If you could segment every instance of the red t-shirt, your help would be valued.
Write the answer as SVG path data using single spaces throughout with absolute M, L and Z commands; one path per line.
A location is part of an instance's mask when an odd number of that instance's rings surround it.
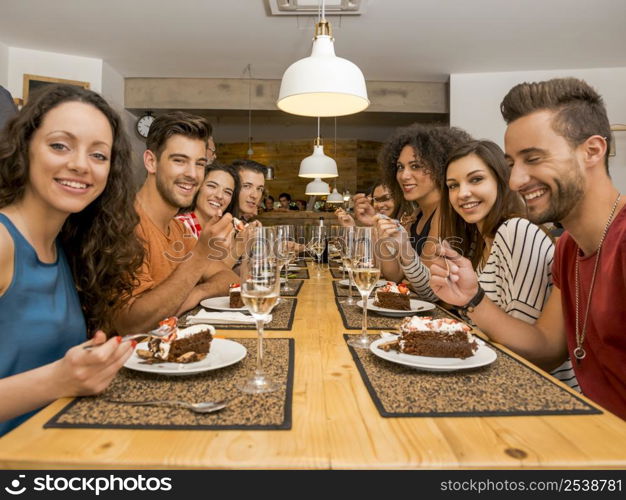
M 553 266 L 553 282 L 560 290 L 569 352 L 580 387 L 585 395 L 626 420 L 626 209 L 622 208 L 610 226 L 603 245 L 597 270 L 583 347 L 587 356 L 578 363 L 572 353 L 576 347 L 575 330 L 575 261 L 579 259 L 580 288 L 579 293 L 579 318 L 581 331 L 588 300 L 596 253 L 582 257 L 573 238 L 566 231 L 558 241 Z

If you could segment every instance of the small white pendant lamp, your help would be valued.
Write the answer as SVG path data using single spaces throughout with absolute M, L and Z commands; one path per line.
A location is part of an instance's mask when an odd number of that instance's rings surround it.
M 338 176 L 338 171 L 336 161 L 332 158 L 324 154 L 323 146 L 321 142 L 320 133 L 320 119 L 318 116 L 318 130 L 317 137 L 315 141 L 313 154 L 305 158 L 301 162 L 298 176 L 306 178 L 330 178 Z
M 318 178 L 316 178 L 311 182 L 307 184 L 305 191 L 305 195 L 327 195 L 330 193 L 330 189 L 329 184 L 325 182 Z
M 366 109 L 370 103 L 363 74 L 355 64 L 347 60 L 336 56 L 330 23 L 325 18 L 325 6 L 322 0 L 322 15 L 316 27 L 311 56 L 299 60 L 288 67 L 283 76 L 277 104 L 278 108 L 288 113 L 304 116 L 342 116 L 357 113 Z
M 343 195 L 339 193 L 336 187 L 335 186 L 332 192 L 328 197 L 326 201 L 326 203 L 333 204 L 341 204 L 344 202 Z

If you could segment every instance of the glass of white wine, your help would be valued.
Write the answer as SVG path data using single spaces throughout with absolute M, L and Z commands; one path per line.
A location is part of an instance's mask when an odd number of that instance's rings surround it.
M 276 233 L 276 255 L 278 259 L 279 266 L 285 268 L 285 283 L 283 287 L 283 292 L 291 292 L 295 290 L 295 288 L 289 286 L 288 276 L 289 272 L 289 263 L 295 259 L 295 249 L 296 247 L 294 225 L 277 225 L 274 226 Z
M 308 247 L 311 253 L 315 255 L 317 264 L 316 278 L 321 278 L 321 267 L 322 265 L 321 260 L 326 244 L 326 229 L 322 226 L 310 226 Z
M 341 242 L 340 246 L 342 265 L 344 272 L 347 270 L 349 283 L 349 292 L 348 296 L 343 303 L 347 305 L 355 305 L 357 301 L 353 298 L 352 287 L 353 283 L 352 266 L 352 256 L 354 253 L 354 243 L 355 227 L 342 227 L 340 234 L 341 237 L 340 242 Z
M 256 367 L 254 374 L 239 387 L 245 393 L 256 394 L 272 392 L 277 390 L 281 387 L 265 374 L 263 363 L 263 342 L 264 326 L 269 314 L 278 301 L 280 293 L 280 265 L 275 253 L 276 244 L 275 240 L 276 234 L 275 228 L 269 227 L 257 227 L 254 231 L 248 246 L 244 260 L 241 267 L 241 296 L 243 301 L 256 321 L 257 333 L 258 337 Z
M 347 342 L 351 347 L 368 349 L 371 341 L 367 333 L 367 318 L 368 300 L 369 296 L 380 276 L 380 270 L 376 265 L 374 248 L 374 244 L 371 227 L 358 227 L 354 229 L 354 252 L 352 256 L 352 274 L 357 288 L 361 294 L 363 307 L 363 314 L 362 331 L 360 336 L 351 339 Z

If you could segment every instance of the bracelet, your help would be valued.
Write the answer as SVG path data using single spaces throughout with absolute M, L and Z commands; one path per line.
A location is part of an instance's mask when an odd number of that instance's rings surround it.
M 476 307 L 481 303 L 485 296 L 485 292 L 479 284 L 477 292 L 471 300 L 464 306 L 460 307 L 461 312 L 467 315 L 469 313 L 473 313 Z

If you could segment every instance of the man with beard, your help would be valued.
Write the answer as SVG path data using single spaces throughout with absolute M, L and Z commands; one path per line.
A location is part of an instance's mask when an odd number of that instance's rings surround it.
M 211 134 L 211 126 L 202 118 L 181 112 L 172 112 L 156 118 L 150 128 L 143 159 L 148 175 L 137 196 L 135 206 L 140 218 L 136 233 L 144 242 L 146 253 L 138 282 L 129 305 L 117 314 L 116 329 L 124 334 L 149 330 L 165 317 L 179 314 L 194 307 L 204 298 L 228 294 L 228 285 L 240 279 L 221 262 L 229 251 L 233 227 L 231 214 L 226 214 L 215 224 L 205 229 L 197 241 L 186 229 L 183 223 L 174 218 L 180 209 L 190 205 L 203 180 L 207 163 L 207 141 Z
M 494 340 L 505 345 L 545 369 L 555 368 L 570 354 L 578 381 L 584 394 L 626 420 L 626 307 L 626 212 L 623 208 L 626 202 L 610 179 L 608 169 L 610 126 L 602 97 L 584 81 L 570 78 L 535 83 L 524 83 L 513 88 L 502 101 L 501 110 L 508 127 L 505 136 L 506 157 L 511 167 L 510 187 L 521 194 L 526 204 L 528 218 L 535 223 L 560 222 L 566 231 L 558 241 L 553 267 L 554 289 L 539 319 L 533 326 L 509 316 L 504 320 L 493 321 L 494 303 L 485 298 L 469 261 L 446 246 L 439 251 L 449 264 L 441 261 L 431 267 L 431 286 L 442 300 L 463 308 L 476 325 Z

